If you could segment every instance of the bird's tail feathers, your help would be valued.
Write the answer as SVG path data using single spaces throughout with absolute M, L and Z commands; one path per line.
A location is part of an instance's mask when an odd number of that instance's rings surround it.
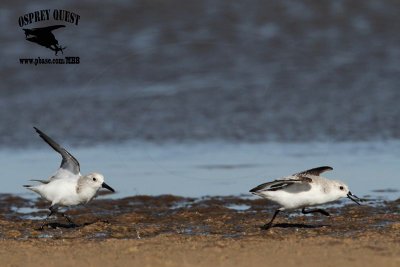
M 34 192 L 39 193 L 39 191 L 37 187 L 33 185 L 24 185 L 22 186 Z
M 36 179 L 32 179 L 29 181 L 34 181 L 39 182 L 43 184 L 47 184 L 50 182 L 47 180 L 42 180 Z
M 30 190 L 35 191 L 35 189 L 33 185 L 24 185 L 22 186 Z

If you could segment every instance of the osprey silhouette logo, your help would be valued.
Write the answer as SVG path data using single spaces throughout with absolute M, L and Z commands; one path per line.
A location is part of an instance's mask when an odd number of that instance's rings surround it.
M 67 47 L 63 47 L 59 44 L 52 31 L 66 26 L 64 25 L 55 25 L 53 26 L 43 27 L 41 28 L 23 29 L 25 33 L 26 39 L 27 40 L 33 42 L 50 49 L 54 51 L 56 56 L 60 50 L 63 54 L 63 50 Z
M 70 35 L 70 29 L 79 24 L 80 19 L 80 15 L 70 11 L 58 9 L 45 9 L 24 14 L 18 18 L 18 23 L 25 35 L 25 39 L 30 42 L 54 51 L 56 58 L 44 58 L 40 57 L 32 58 L 20 58 L 20 64 L 31 64 L 35 65 L 44 64 L 80 64 L 80 58 L 71 56 L 59 57 L 60 54 L 64 55 L 64 50 L 68 47 L 64 45 L 65 40 L 62 38 L 55 38 L 62 32 L 67 30 Z M 72 25 L 67 27 L 66 25 Z M 61 40 L 61 45 L 59 40 Z

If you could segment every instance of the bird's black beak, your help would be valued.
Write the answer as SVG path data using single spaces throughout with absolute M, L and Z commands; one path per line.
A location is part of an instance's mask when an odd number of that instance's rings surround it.
M 359 205 L 362 205 L 358 202 L 361 201 L 363 200 L 358 197 L 354 195 L 349 191 L 347 195 L 347 197 Z
M 115 190 L 104 182 L 102 184 L 102 188 L 105 188 L 113 192 L 115 192 Z

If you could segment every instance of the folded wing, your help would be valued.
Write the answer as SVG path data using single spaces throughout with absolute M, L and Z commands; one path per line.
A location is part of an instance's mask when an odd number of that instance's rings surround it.
M 262 184 L 250 190 L 251 193 L 255 193 L 263 191 L 275 191 L 284 189 L 294 184 L 307 184 L 312 182 L 312 179 L 307 177 L 297 176 L 297 177 L 285 179 L 276 180 L 274 181 Z
M 323 166 L 319 167 L 300 172 L 286 178 L 280 179 L 262 184 L 250 190 L 251 193 L 254 193 L 266 191 L 273 191 L 282 190 L 292 185 L 296 184 L 300 186 L 300 184 L 307 185 L 313 182 L 312 178 L 309 176 L 318 176 L 322 173 L 328 171 L 333 170 L 333 168 L 329 166 Z

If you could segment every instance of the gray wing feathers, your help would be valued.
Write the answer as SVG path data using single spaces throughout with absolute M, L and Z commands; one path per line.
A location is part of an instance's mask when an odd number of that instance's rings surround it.
M 285 179 L 285 178 L 266 183 L 260 185 L 250 190 L 251 193 L 256 193 L 262 191 L 275 191 L 284 189 L 296 183 L 298 186 L 303 185 L 300 187 L 310 187 L 309 183 L 311 183 L 314 181 L 308 176 L 318 176 L 322 173 L 333 169 L 332 167 L 326 166 L 322 166 L 297 173 Z
M 323 167 L 319 167 L 311 169 L 294 174 L 293 176 L 304 176 L 311 175 L 318 176 L 322 173 L 328 171 L 333 170 L 333 168 L 329 166 L 321 166 Z
M 305 177 L 299 176 L 295 178 L 297 179 L 285 179 L 277 180 L 270 182 L 262 184 L 250 190 L 251 193 L 255 193 L 261 191 L 274 191 L 281 190 L 289 186 L 294 184 L 311 183 L 313 179 Z
M 77 159 L 73 156 L 66 150 L 48 136 L 37 128 L 35 126 L 34 128 L 41 138 L 48 144 L 57 152 L 62 155 L 62 161 L 60 167 L 61 168 L 67 170 L 76 175 L 80 173 L 80 165 Z

